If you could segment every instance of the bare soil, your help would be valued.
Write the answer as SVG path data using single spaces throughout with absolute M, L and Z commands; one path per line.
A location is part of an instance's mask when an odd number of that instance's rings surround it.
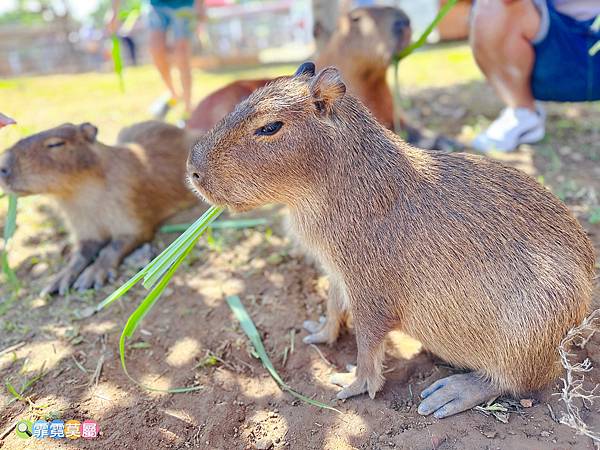
M 269 218 L 273 225 L 256 229 L 214 231 L 209 245 L 203 240 L 153 311 L 146 318 L 127 351 L 128 370 L 135 379 L 159 388 L 196 385 L 203 387 L 195 393 L 169 394 L 144 390 L 125 377 L 118 358 L 118 338 L 126 320 L 144 294 L 140 289 L 109 309 L 88 317 L 91 308 L 136 271 L 126 266 L 116 282 L 98 292 L 46 300 L 37 295 L 47 279 L 64 262 L 67 239 L 55 217 L 43 202 L 32 203 L 34 219 L 19 228 L 16 245 L 28 255 L 18 266 L 18 276 L 26 284 L 15 299 L 4 285 L 0 307 L 0 351 L 16 344 L 17 348 L 0 356 L 0 380 L 17 386 L 42 371 L 44 375 L 25 392 L 26 401 L 14 401 L 0 410 L 1 447 L 8 450 L 69 448 L 116 449 L 206 448 L 211 449 L 274 448 L 311 449 L 363 448 L 369 449 L 595 449 L 592 440 L 555 421 L 565 409 L 557 395 L 561 382 L 522 401 L 498 400 L 510 410 L 507 424 L 475 410 L 442 420 L 417 415 L 418 394 L 433 381 L 454 371 L 428 354 L 416 352 L 415 342 L 397 335 L 388 353 L 385 387 L 374 401 L 364 396 L 344 402 L 334 400 L 337 389 L 327 381 L 331 373 L 354 361 L 356 350 L 352 334 L 345 334 L 334 347 L 303 345 L 301 323 L 324 313 L 327 283 L 315 267 L 294 252 L 279 226 L 283 212 L 276 208 L 257 211 L 252 216 Z M 502 158 L 537 177 L 563 199 L 586 227 L 600 253 L 600 226 L 587 220 L 598 206 L 600 187 L 600 108 L 596 105 L 549 105 L 548 136 L 544 142 Z M 407 92 L 413 119 L 452 136 L 469 137 L 497 113 L 500 106 L 484 83 L 474 82 L 450 88 Z M 290 385 L 306 395 L 335 406 L 341 413 L 314 408 L 282 392 L 251 353 L 250 346 L 223 298 L 237 293 L 257 326 L 277 370 Z M 21 440 L 10 428 L 19 418 L 42 418 L 98 420 L 102 431 L 96 440 Z M 596 368 L 585 376 L 589 386 L 600 382 L 600 336 L 595 336 L 575 358 L 590 358 Z M 599 401 L 582 409 L 582 416 L 592 429 L 600 430 Z M 158 251 L 174 236 L 159 234 L 152 245 Z M 201 213 L 201 208 L 176 218 L 173 222 L 185 222 Z M 0 404 L 10 403 L 12 396 L 1 386 Z M 594 293 L 596 308 L 600 303 L 599 288 Z

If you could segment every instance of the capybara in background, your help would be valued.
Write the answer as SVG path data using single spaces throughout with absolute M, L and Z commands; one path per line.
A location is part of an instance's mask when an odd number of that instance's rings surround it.
M 528 175 L 481 156 L 428 152 L 411 146 L 382 126 L 356 97 L 347 93 L 339 71 L 328 67 L 316 75 L 314 64 L 304 63 L 293 78 L 282 78 L 253 93 L 193 147 L 188 163 L 188 178 L 207 201 L 239 211 L 277 202 L 289 208 L 293 229 L 309 252 L 317 257 L 331 278 L 335 295 L 329 299 L 324 331 L 314 342 L 336 339 L 341 318 L 348 312 L 353 319 L 357 344 L 357 368 L 355 373 L 334 375 L 332 381 L 343 386 L 337 397 L 344 399 L 367 391 L 372 398 L 383 385 L 384 338 L 389 331 L 398 329 L 422 342 L 424 348 L 455 366 L 470 371 L 439 380 L 423 392 L 419 413 L 445 417 L 467 409 L 500 394 L 518 394 L 541 389 L 556 379 L 560 371 L 557 347 L 564 335 L 584 318 L 590 304 L 594 263 L 593 248 L 584 230 L 557 198 Z
M 80 125 L 65 124 L 22 139 L 0 156 L 0 187 L 19 196 L 42 194 L 52 199 L 64 217 L 71 232 L 74 244 L 68 263 L 44 290 L 44 294 L 65 294 L 71 286 L 80 290 L 101 287 L 108 277 L 112 277 L 124 257 L 144 242 L 151 240 L 158 226 L 168 217 L 195 200 L 185 183 L 185 162 L 194 140 L 191 134 L 174 126 L 156 121 L 148 121 L 122 129 L 116 146 L 108 146 L 96 140 L 97 128 L 88 122 Z
M 394 129 L 393 97 L 386 78 L 388 68 L 394 55 L 407 46 L 411 38 L 410 20 L 402 10 L 392 7 L 378 7 L 358 8 L 340 17 L 337 27 L 324 50 L 320 54 L 316 63 L 317 67 L 336 66 L 342 72 L 349 92 L 358 97 L 384 126 L 390 129 Z M 236 80 L 203 99 L 195 109 L 187 123 L 188 128 L 204 131 L 211 129 L 217 122 L 234 109 L 236 105 L 251 94 L 254 90 L 267 84 L 273 79 Z M 407 132 L 407 140 L 428 148 L 447 149 L 455 145 L 442 136 L 425 137 L 419 130 L 406 124 L 403 114 L 400 113 L 401 128 Z

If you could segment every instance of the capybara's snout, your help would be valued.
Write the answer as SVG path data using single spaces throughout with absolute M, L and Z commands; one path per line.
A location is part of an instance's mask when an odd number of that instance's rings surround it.
M 393 22 L 392 26 L 392 30 L 395 35 L 399 38 L 403 37 L 406 32 L 410 33 L 411 29 L 410 25 L 410 20 L 407 16 L 403 14 L 399 14 L 395 21 Z
M 14 158 L 11 151 L 5 151 L 0 157 L 0 186 L 7 190 L 10 188 L 9 183 L 14 171 Z
M 188 157 L 186 165 L 186 177 L 188 181 L 194 188 L 202 190 L 203 184 L 207 177 L 208 167 L 206 155 L 206 150 L 198 142 L 192 149 Z

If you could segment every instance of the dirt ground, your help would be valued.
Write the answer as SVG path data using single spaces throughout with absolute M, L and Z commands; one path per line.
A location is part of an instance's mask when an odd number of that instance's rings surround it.
M 118 281 L 98 292 L 44 300 L 36 295 L 49 277 L 64 261 L 67 238 L 55 216 L 43 202 L 35 202 L 33 218 L 19 228 L 15 244 L 28 255 L 18 266 L 18 276 L 26 285 L 14 299 L 6 285 L 2 287 L 0 351 L 16 346 L 0 355 L 0 380 L 18 386 L 42 374 L 24 393 L 26 401 L 14 401 L 6 389 L 0 388 L 0 416 L 0 446 L 5 450 L 67 448 L 116 449 L 205 448 L 209 449 L 276 448 L 309 449 L 361 448 L 372 449 L 595 449 L 592 440 L 557 422 L 565 408 L 556 395 L 561 383 L 522 401 L 498 400 L 510 410 L 507 423 L 474 410 L 442 420 L 417 415 L 418 394 L 430 383 L 454 370 L 427 354 L 417 352 L 414 343 L 397 335 L 388 353 L 385 387 L 374 401 L 365 396 L 342 402 L 335 401 L 336 387 L 327 382 L 331 373 L 354 361 L 356 349 L 352 334 L 346 334 L 334 347 L 305 346 L 301 341 L 303 319 L 314 319 L 324 312 L 327 282 L 312 265 L 295 254 L 279 225 L 283 212 L 275 207 L 254 212 L 253 217 L 267 217 L 272 225 L 255 229 L 214 231 L 209 245 L 204 240 L 174 279 L 166 294 L 144 321 L 127 351 L 128 368 L 134 378 L 158 388 L 195 385 L 202 388 L 195 393 L 169 394 L 142 390 L 125 376 L 118 359 L 118 339 L 127 317 L 144 295 L 141 289 L 99 314 L 88 316 L 90 309 L 136 271 L 126 266 Z M 600 226 L 593 217 L 599 208 L 600 178 L 600 105 L 549 105 L 548 136 L 544 142 L 503 158 L 538 178 L 567 203 L 586 228 L 600 253 Z M 404 100 L 413 120 L 453 136 L 469 138 L 498 112 L 500 104 L 480 80 L 446 88 L 406 90 Z M 249 343 L 223 299 L 229 294 L 238 294 L 259 330 L 275 366 L 285 380 L 298 391 L 339 408 L 341 413 L 311 407 L 280 391 L 258 360 L 251 355 Z M 100 425 L 102 435 L 94 440 L 21 440 L 10 428 L 19 418 L 95 419 Z M 596 367 L 585 376 L 589 386 L 600 382 L 600 336 L 596 336 L 575 357 L 580 360 L 588 356 Z M 592 429 L 600 431 L 599 401 L 582 409 L 582 416 Z M 159 234 L 153 244 L 156 251 L 164 247 L 175 236 Z M 175 218 L 172 222 L 185 222 L 201 213 L 201 208 Z M 599 288 L 594 292 L 595 306 L 600 305 Z

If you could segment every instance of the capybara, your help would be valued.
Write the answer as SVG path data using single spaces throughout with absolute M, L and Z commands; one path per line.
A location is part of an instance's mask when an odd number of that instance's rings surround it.
M 319 56 L 316 62 L 317 67 L 337 66 L 342 73 L 349 92 L 358 97 L 384 126 L 390 129 L 394 129 L 393 97 L 386 79 L 387 71 L 393 56 L 405 47 L 410 41 L 411 35 L 410 20 L 402 10 L 392 7 L 372 7 L 358 8 L 340 17 L 337 27 L 326 46 Z M 203 131 L 208 131 L 240 102 L 251 94 L 254 90 L 267 84 L 273 79 L 255 79 L 234 81 L 203 99 L 195 109 L 187 122 L 187 128 Z M 405 123 L 404 115 L 400 113 L 401 126 L 406 131 L 408 140 L 413 143 L 444 150 L 456 145 L 442 136 L 426 137 L 419 130 Z
M 159 224 L 180 209 L 191 204 L 195 198 L 185 184 L 185 162 L 194 141 L 191 133 L 155 120 L 136 124 L 120 131 L 117 146 L 108 146 L 96 140 L 97 128 L 90 123 L 62 125 L 22 139 L 0 156 L 0 187 L 20 196 L 42 194 L 52 199 L 64 217 L 72 235 L 74 247 L 67 264 L 44 290 L 44 294 L 65 294 L 71 286 L 79 290 L 101 287 L 108 277 L 112 277 L 124 257 L 144 242 L 151 240 Z
M 569 329 L 583 320 L 590 304 L 594 259 L 593 248 L 583 229 L 559 200 L 528 175 L 487 158 L 461 153 L 445 154 L 413 148 L 380 124 L 357 98 L 347 93 L 339 71 L 329 67 L 315 75 L 314 64 L 304 63 L 293 78 L 282 78 L 253 93 L 194 146 L 188 161 L 188 175 L 195 189 L 209 202 L 241 211 L 276 202 L 288 206 L 294 231 L 308 251 L 318 258 L 331 278 L 333 289 L 323 330 L 312 342 L 335 341 L 343 314 L 351 314 L 358 348 L 356 373 L 333 376 L 333 381 L 344 386 L 337 396 L 342 399 L 366 392 L 373 397 L 383 384 L 382 368 L 384 336 L 396 328 L 421 341 L 426 349 L 455 366 L 470 371 L 439 380 L 423 392 L 418 412 L 443 417 L 465 410 L 500 394 L 516 394 L 537 390 L 551 383 L 559 375 L 558 345 Z

